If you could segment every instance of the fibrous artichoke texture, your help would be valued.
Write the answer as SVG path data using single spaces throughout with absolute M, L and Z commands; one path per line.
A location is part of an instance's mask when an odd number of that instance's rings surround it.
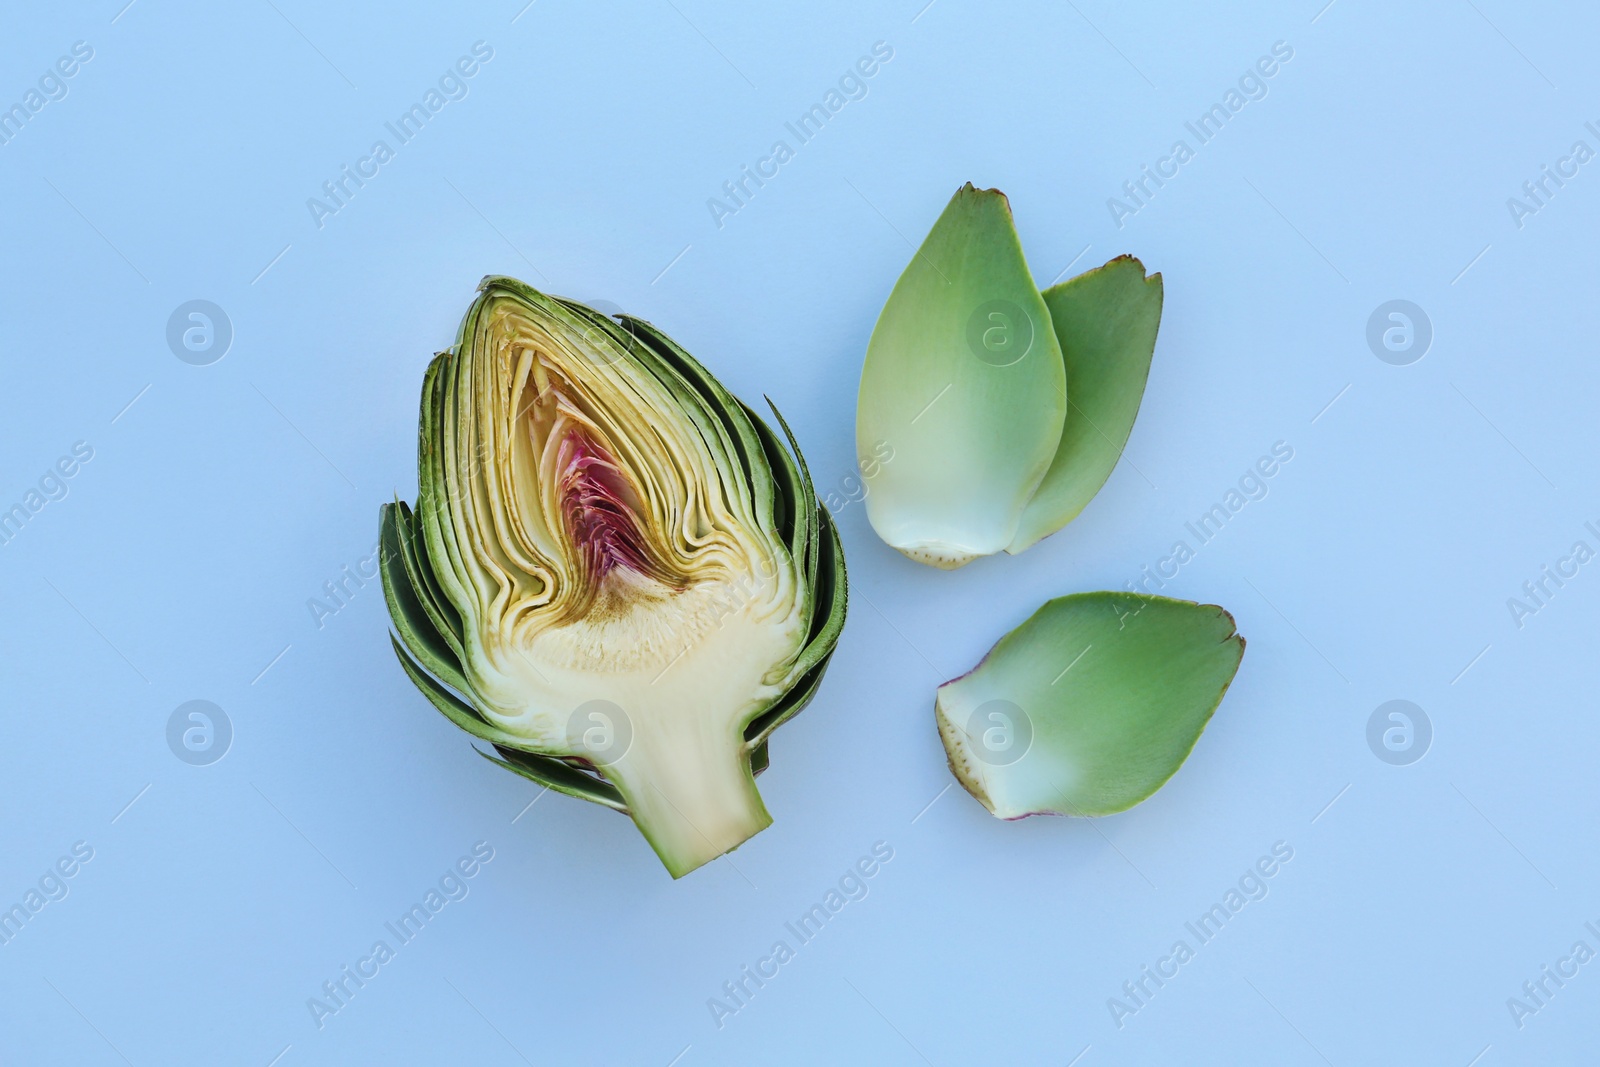
M 605 314 L 505 277 L 488 277 L 462 323 L 455 345 L 430 363 L 422 386 L 417 507 L 397 501 L 382 508 L 384 586 L 402 665 L 422 693 L 455 724 L 495 748 L 490 760 L 552 789 L 630 814 L 674 878 L 738 846 L 772 822 L 752 779 L 767 766 L 768 737 L 814 695 L 844 622 L 847 580 L 839 538 L 780 416 L 793 455 L 766 424 L 670 338 L 642 319 Z

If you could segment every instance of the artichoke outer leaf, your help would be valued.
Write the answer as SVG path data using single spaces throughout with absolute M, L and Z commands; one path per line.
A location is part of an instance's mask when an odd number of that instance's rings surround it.
M 492 763 L 550 789 L 578 799 L 587 800 L 612 809 L 624 815 L 631 815 L 620 794 L 614 787 L 560 761 L 524 753 L 511 749 L 497 747 L 498 757 L 476 749 L 478 754 Z
M 1091 592 L 1053 599 L 997 643 L 973 671 L 940 687 L 934 704 L 937 723 L 953 775 L 994 815 L 1007 820 L 1038 814 L 1097 816 L 1125 811 L 1156 792 L 1185 761 L 1234 677 L 1246 646 L 1230 614 L 1218 606 L 1133 593 Z
M 752 749 L 750 758 L 752 777 L 761 775 L 770 765 L 770 756 L 768 743 L 762 742 Z
M 1110 477 L 1129 438 L 1144 394 L 1162 311 L 1163 285 L 1160 273 L 1147 278 L 1141 261 L 1125 255 L 1043 292 L 1065 361 L 1069 403 L 1064 429 L 1052 463 L 1027 506 L 1007 552 L 1016 554 L 1059 530 L 1079 514 Z
M 462 653 L 461 637 L 462 629 L 461 619 L 438 586 L 426 557 L 427 550 L 420 528 L 420 520 L 404 502 L 396 501 L 395 535 L 405 576 L 410 581 L 415 595 L 439 634 L 449 645 L 458 661 Z
M 825 509 L 818 509 L 824 531 L 821 540 L 822 560 L 816 582 L 818 593 L 810 632 L 806 646 L 795 664 L 804 671 L 784 696 L 750 722 L 745 731 L 746 741 L 765 747 L 772 732 L 806 707 L 818 689 L 843 627 L 846 615 L 847 583 L 843 551 L 832 519 Z
M 442 616 L 430 605 L 427 589 L 418 583 L 414 560 L 407 556 L 409 513 L 403 503 L 382 505 L 380 529 L 380 572 L 386 603 L 396 630 L 410 655 L 436 675 L 458 690 L 466 690 L 467 684 L 460 667 L 459 640 L 441 626 Z
M 892 446 L 895 458 L 877 473 L 865 502 L 869 520 L 882 540 L 914 560 L 949 570 L 1007 547 L 1015 538 L 1021 516 L 1056 454 L 1067 410 L 1067 379 L 1050 313 L 1028 269 L 1005 195 L 996 190 L 979 190 L 968 184 L 957 191 L 894 287 L 873 329 L 862 372 L 857 413 L 857 454 L 867 458 L 881 441 Z

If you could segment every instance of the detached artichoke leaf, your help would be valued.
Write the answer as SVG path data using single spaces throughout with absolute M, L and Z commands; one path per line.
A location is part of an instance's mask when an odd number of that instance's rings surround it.
M 1101 816 L 1126 810 L 1153 794 L 1184 763 L 1235 675 L 1246 646 L 1229 613 L 1217 606 L 1132 593 L 1092 592 L 1053 599 L 1000 641 L 973 671 L 939 688 L 934 711 L 951 770 L 964 787 L 995 816 L 1008 820 L 1038 814 Z
M 1062 436 L 1052 463 L 1027 506 L 1007 552 L 1017 554 L 1065 526 L 1082 511 L 1111 476 L 1131 433 L 1147 383 L 1162 310 L 1163 285 L 1160 273 L 1148 277 L 1140 260 L 1124 256 L 1044 291 L 1043 296 L 1065 360 L 1069 405 Z
M 679 346 L 642 319 L 614 319 L 504 277 L 485 278 L 451 350 L 436 357 L 424 377 L 419 436 L 419 496 L 415 513 L 401 502 L 384 506 L 382 574 L 401 665 L 426 698 L 454 724 L 495 749 L 484 758 L 546 786 L 629 814 L 675 878 L 739 845 L 771 822 L 753 781 L 769 760 L 768 737 L 814 695 L 844 622 L 846 580 L 841 545 L 798 456 Z
M 1058 530 L 1078 515 L 1109 478 L 1132 430 L 1149 372 L 1162 306 L 1162 276 L 1146 277 L 1141 262 L 1126 255 L 1037 295 L 1003 194 L 967 185 L 957 192 L 894 287 L 869 340 L 858 402 L 857 446 L 864 470 L 878 446 L 892 445 L 895 462 L 876 471 L 865 507 L 880 538 L 914 560 L 949 569 L 1002 549 L 1015 555 Z
M 878 441 L 892 445 L 895 459 L 876 475 L 865 504 L 871 524 L 884 541 L 914 560 L 949 569 L 1008 547 L 1016 537 L 1021 516 L 1056 454 L 1067 408 L 1067 378 L 1050 314 L 1027 267 L 1005 195 L 996 190 L 978 190 L 969 183 L 956 192 L 894 287 L 871 335 L 860 385 L 857 425 L 857 454 L 869 457 Z

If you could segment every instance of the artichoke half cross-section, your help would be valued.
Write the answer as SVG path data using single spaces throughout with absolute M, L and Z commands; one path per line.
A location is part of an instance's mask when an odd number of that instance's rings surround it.
M 673 341 L 646 322 L 547 295 L 511 278 L 484 279 L 451 350 L 437 355 L 425 374 L 421 404 L 417 509 L 398 501 L 382 507 L 383 579 L 401 664 L 422 693 L 455 724 L 496 749 L 490 760 L 553 789 L 630 815 L 675 878 L 738 846 L 772 822 L 752 779 L 767 766 L 767 738 L 814 695 L 844 623 L 847 580 L 839 538 L 783 420 L 792 456 L 767 425 Z

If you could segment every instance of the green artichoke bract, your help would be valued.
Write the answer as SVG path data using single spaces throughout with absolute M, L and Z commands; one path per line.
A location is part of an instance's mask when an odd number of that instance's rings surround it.
M 841 545 L 790 434 L 793 457 L 768 426 L 675 343 L 648 323 L 547 295 L 511 278 L 488 277 L 463 321 L 455 346 L 432 360 L 422 384 L 417 510 L 399 501 L 382 509 L 383 579 L 401 664 L 424 695 L 455 724 L 496 749 L 492 761 L 558 791 L 628 813 L 675 878 L 729 851 L 772 822 L 752 780 L 766 766 L 768 737 L 814 695 L 844 622 L 847 582 Z
M 1051 465 L 1023 512 L 1008 553 L 1016 554 L 1061 529 L 1079 514 L 1111 476 L 1131 434 L 1147 382 L 1159 326 L 1164 292 L 1160 273 L 1147 277 L 1141 261 L 1126 255 L 1042 292 L 1065 361 L 1069 407 L 1060 441 Z
M 969 183 L 955 194 L 895 286 L 873 331 L 864 364 L 858 403 L 857 444 L 862 457 L 879 441 L 892 444 L 897 462 L 882 472 L 866 502 L 870 521 L 882 540 L 913 559 L 947 569 L 1002 550 L 1018 553 L 1072 521 L 1110 476 L 1129 437 L 1148 376 L 1162 305 L 1161 275 L 1146 278 L 1141 262 L 1127 256 L 1039 293 L 1028 269 L 1006 197 L 997 190 L 979 191 Z
M 1246 646 L 1229 613 L 1217 606 L 1133 593 L 1091 592 L 1053 599 L 1000 641 L 971 672 L 940 687 L 935 702 L 936 720 L 953 774 L 996 817 L 1014 819 L 1035 814 L 1098 816 L 1124 811 L 1153 794 L 1185 761 L 1234 677 Z

